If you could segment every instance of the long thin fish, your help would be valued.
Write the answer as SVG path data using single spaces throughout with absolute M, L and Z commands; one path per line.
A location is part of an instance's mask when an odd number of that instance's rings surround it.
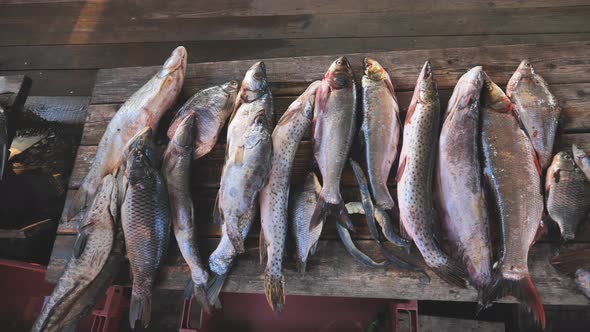
M 223 285 L 225 277 L 237 255 L 245 251 L 244 242 L 257 211 L 258 199 L 258 194 L 267 180 L 271 165 L 272 149 L 272 129 L 274 125 L 274 111 L 271 91 L 267 81 L 264 62 L 257 62 L 246 73 L 237 98 L 236 109 L 228 129 L 226 156 L 221 179 L 221 183 L 218 196 L 218 206 L 220 219 L 223 223 L 221 241 L 209 258 L 209 267 L 212 273 L 211 280 L 207 293 L 209 303 L 214 304 Z
M 551 162 L 552 158 L 552 152 L 561 111 L 556 98 L 550 91 L 547 83 L 541 76 L 537 74 L 528 60 L 523 60 L 509 81 L 507 87 L 507 95 L 514 104 L 514 110 L 526 132 L 536 152 L 542 170 L 545 170 Z
M 546 203 L 547 210 L 551 219 L 557 223 L 560 229 L 562 237 L 565 241 L 573 240 L 579 223 L 585 216 L 590 207 L 590 183 L 584 174 L 576 165 L 570 154 L 564 150 L 554 156 L 552 164 L 547 171 L 545 183 Z
M 435 174 L 435 184 L 439 215 L 447 235 L 454 249 L 462 259 L 467 269 L 470 281 L 477 289 L 481 289 L 491 280 L 492 258 L 492 253 L 487 206 L 484 191 L 480 161 L 479 134 L 480 96 L 483 84 L 482 67 L 478 66 L 473 68 L 461 77 L 455 87 L 447 108 L 446 116 L 439 139 L 437 164 Z
M 195 233 L 194 208 L 190 185 L 191 162 L 193 158 L 194 148 L 194 112 L 184 117 L 177 127 L 164 154 L 162 169 L 162 173 L 166 182 L 171 209 L 172 229 L 181 253 L 191 272 L 192 293 L 205 311 L 209 312 L 210 310 L 205 291 L 208 280 L 208 274 L 202 262 L 197 245 L 197 237 Z
M 289 197 L 289 186 L 293 163 L 299 144 L 303 137 L 310 129 L 313 116 L 313 108 L 316 90 L 320 82 L 316 81 L 311 84 L 302 95 L 292 103 L 276 125 L 272 135 L 272 151 L 271 166 L 267 183 L 260 192 L 260 211 L 262 230 L 260 240 L 260 247 L 261 263 L 265 255 L 268 257 L 264 281 L 266 298 L 273 311 L 281 312 L 285 303 L 284 288 L 284 277 L 282 271 L 282 265 L 288 222 L 288 213 L 287 208 Z
M 482 118 L 482 134 L 481 138 L 484 162 L 484 177 L 488 189 L 492 195 L 497 217 L 502 226 L 503 246 L 502 258 L 495 270 L 491 281 L 482 292 L 482 306 L 486 307 L 495 300 L 511 294 L 522 303 L 526 304 L 536 320 L 544 329 L 545 323 L 545 316 L 542 304 L 530 277 L 527 264 L 529 249 L 533 242 L 541 221 L 543 210 L 543 200 L 540 175 L 541 171 L 533 147 L 526 134 L 520 129 L 518 121 L 512 111 L 512 104 L 499 87 L 486 77 L 483 95 Z
M 399 118 L 399 108 L 393 85 L 388 74 L 378 62 L 370 58 L 364 58 L 365 74 L 362 79 L 363 103 L 363 122 L 361 126 L 361 132 L 364 142 L 368 176 L 376 206 L 384 210 L 388 210 L 394 208 L 394 202 L 387 186 L 387 181 L 393 164 L 397 157 L 398 146 L 401 130 L 401 122 Z
M 150 80 L 131 96 L 119 109 L 109 123 L 99 143 L 93 163 L 78 190 L 69 209 L 63 213 L 62 217 L 67 221 L 81 212 L 92 199 L 101 180 L 105 175 L 114 173 L 123 161 L 123 153 L 130 139 L 144 128 L 149 127 L 155 132 L 162 116 L 174 103 L 181 90 L 185 74 L 187 55 L 185 48 L 180 46 L 174 50 L 161 69 Z
M 345 224 L 348 228 L 352 228 L 352 224 L 346 210 L 340 191 L 340 183 L 341 175 L 347 160 L 349 151 L 352 144 L 356 127 L 357 90 L 352 69 L 346 57 L 340 57 L 331 64 L 316 92 L 313 132 L 313 146 L 314 156 L 322 176 L 322 189 L 309 227 L 316 227 L 328 213 L 336 215 L 340 221 Z
M 209 153 L 216 143 L 219 135 L 224 126 L 227 119 L 233 110 L 239 85 L 237 81 L 233 80 L 223 84 L 214 86 L 200 91 L 191 97 L 177 112 L 167 132 L 169 139 L 172 139 L 177 127 L 186 116 L 193 113 L 195 118 L 194 125 L 194 146 L 193 159 L 198 159 Z
M 77 300 L 83 295 L 85 290 L 97 277 L 105 265 L 112 249 L 115 232 L 115 224 L 117 220 L 117 210 L 116 206 L 117 196 L 117 187 L 113 175 L 107 175 L 103 180 L 101 185 L 88 212 L 82 221 L 72 256 L 68 262 L 64 272 L 35 322 L 31 331 L 59 331 L 63 320 L 68 314 Z
M 438 93 L 430 62 L 428 60 L 422 68 L 416 84 L 413 97 L 407 113 L 404 127 L 403 142 L 397 175 L 397 188 L 401 222 L 405 231 L 414 242 L 418 248 L 427 265 L 444 280 L 451 284 L 461 287 L 465 287 L 463 268 L 443 251 L 435 237 L 435 225 L 438 221 L 433 201 L 433 175 L 436 158 L 436 150 L 440 125 L 440 106 Z
M 171 221 L 169 200 L 165 182 L 159 170 L 153 149 L 152 134 L 151 128 L 146 127 L 130 142 L 127 160 L 121 168 L 119 181 L 122 188 L 121 222 L 125 238 L 127 255 L 129 259 L 133 280 L 132 292 L 129 313 L 130 324 L 133 329 L 137 320 L 141 320 L 144 327 L 148 326 L 151 316 L 151 297 L 156 275 L 166 256 L 170 234 L 170 225 Z
M 583 150 L 579 148 L 574 144 L 572 148 L 574 159 L 579 168 L 583 171 L 586 176 L 587 180 L 590 181 L 590 159 Z

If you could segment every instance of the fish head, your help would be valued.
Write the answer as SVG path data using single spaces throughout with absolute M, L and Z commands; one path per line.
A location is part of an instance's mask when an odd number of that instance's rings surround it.
M 186 148 L 190 148 L 193 146 L 194 134 L 195 130 L 194 123 L 195 112 L 189 112 L 177 127 L 172 140 L 175 145 L 179 147 Z
M 162 79 L 171 78 L 175 74 L 179 74 L 184 77 L 185 72 L 187 64 L 187 51 L 183 46 L 179 46 L 174 50 L 170 56 L 163 65 L 161 70 L 158 73 L 158 77 Z
M 554 156 L 553 161 L 551 166 L 557 170 L 569 171 L 573 171 L 575 168 L 575 164 L 573 159 L 569 152 L 563 151 L 561 151 Z
M 321 186 L 317 177 L 315 173 L 314 172 L 310 172 L 306 175 L 303 186 L 303 191 L 308 192 L 316 192 L 318 195 L 321 188 Z
M 532 65 L 528 59 L 523 59 L 518 67 L 509 80 L 507 84 L 507 95 L 511 96 L 512 92 L 518 89 L 519 84 L 529 82 L 529 83 L 537 77 Z
M 434 101 L 438 99 L 438 93 L 430 61 L 426 61 L 422 68 L 422 69 L 417 80 L 416 87 L 419 93 L 418 95 L 421 101 L 426 102 L 430 102 Z
M 454 89 L 453 94 L 448 104 L 449 104 L 448 109 L 452 111 L 463 109 L 470 110 L 473 103 L 479 102 L 479 98 L 475 97 L 480 95 L 483 84 L 483 70 L 481 66 L 476 66 L 469 70 L 468 72 L 461 76 Z
M 369 57 L 365 57 L 363 61 L 365 70 L 364 72 L 365 76 L 371 80 L 376 81 L 381 81 L 389 77 L 388 75 L 383 67 L 375 60 Z
M 584 151 L 577 146 L 578 145 L 573 144 L 572 147 L 573 156 L 577 159 L 575 160 L 581 160 L 587 157 Z
M 498 85 L 496 85 L 484 72 L 484 87 L 482 93 L 482 105 L 485 105 L 486 109 L 488 109 L 503 113 L 512 111 L 513 107 L 512 103 L 510 100 Z
M 332 89 L 339 89 L 352 86 L 354 83 L 354 75 L 350 64 L 346 57 L 342 56 L 333 62 L 324 76 L 324 80 L 327 80 L 329 84 Z
M 154 164 L 155 159 L 155 155 L 153 147 L 153 135 L 151 127 L 145 127 L 141 130 L 130 139 L 124 153 L 124 157 L 126 160 L 126 167 L 127 172 L 131 172 L 139 166 L 145 163 Z
M 268 85 L 266 73 L 266 68 L 264 62 L 260 61 L 252 65 L 248 70 L 245 75 L 240 88 L 239 95 L 238 95 L 242 102 L 247 103 L 251 102 L 257 99 L 267 92 L 268 88 Z
M 237 80 L 232 80 L 222 84 L 222 88 L 230 97 L 233 101 L 236 97 L 238 92 L 239 86 L 239 84 Z

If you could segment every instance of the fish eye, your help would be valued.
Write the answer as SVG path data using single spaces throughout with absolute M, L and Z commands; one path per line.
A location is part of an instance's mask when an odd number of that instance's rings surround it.
M 257 71 L 254 75 L 255 78 L 259 80 L 262 79 L 263 76 L 262 73 L 258 72 Z
M 338 65 L 343 65 L 343 64 L 342 60 L 339 60 L 335 63 Z

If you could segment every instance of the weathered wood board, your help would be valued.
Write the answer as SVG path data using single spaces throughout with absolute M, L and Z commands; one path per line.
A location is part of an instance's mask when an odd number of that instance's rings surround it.
M 573 142 L 590 152 L 590 59 L 590 41 L 546 45 L 522 45 L 384 52 L 369 54 L 381 62 L 389 71 L 400 100 L 402 112 L 407 108 L 418 72 L 426 58 L 431 60 L 444 108 L 458 78 L 472 66 L 481 64 L 495 82 L 503 87 L 522 58 L 528 58 L 539 73 L 548 81 L 563 107 L 562 131 L 556 144 L 560 148 L 567 148 Z M 404 298 L 461 301 L 474 301 L 477 293 L 472 289 L 462 290 L 453 288 L 445 284 L 432 274 L 432 282 L 428 283 L 417 275 L 390 267 L 382 269 L 372 270 L 358 264 L 344 251 L 335 234 L 334 228 L 332 224 L 325 229 L 318 254 L 310 264 L 310 271 L 304 278 L 296 274 L 290 260 L 286 265 L 287 294 L 296 294 Z M 134 67 L 103 70 L 99 71 L 88 111 L 82 140 L 69 186 L 68 198 L 74 194 L 92 162 L 98 142 L 108 123 L 120 104 L 157 71 L 158 67 Z M 283 113 L 291 101 L 313 80 L 320 79 L 335 56 L 315 56 L 265 60 L 269 79 L 275 97 L 277 118 Z M 200 236 L 206 253 L 212 249 L 219 236 L 219 229 L 208 221 L 217 188 L 223 163 L 224 139 L 221 139 L 212 152 L 193 166 L 193 184 Z M 572 280 L 556 273 L 547 263 L 551 245 L 540 243 L 532 249 L 529 263 L 534 281 L 545 303 L 560 304 L 584 304 L 588 302 L 575 290 Z M 189 64 L 179 105 L 199 89 L 233 79 L 239 80 L 254 60 Z M 224 289 L 228 291 L 249 292 L 262 292 L 262 268 L 258 266 L 256 250 L 251 249 L 239 262 L 232 272 Z M 70 252 L 75 226 L 63 224 L 56 242 L 47 276 L 48 281 L 56 281 Z M 172 249 L 167 265 L 163 270 L 159 287 L 182 289 L 189 275 L 177 249 Z M 292 183 L 298 183 L 313 166 L 310 141 L 308 136 L 301 145 L 295 162 Z M 351 171 L 346 168 L 342 183 L 345 200 L 358 200 L 358 191 Z M 363 249 L 372 254 L 377 254 L 366 229 L 357 218 L 358 232 L 353 235 Z M 362 74 L 361 61 L 364 54 L 348 55 L 359 80 Z M 585 227 L 578 242 L 590 241 L 590 233 Z M 389 182 L 394 191 L 394 170 Z M 256 228 L 251 231 L 252 237 L 257 237 Z M 420 261 L 415 251 L 411 258 Z

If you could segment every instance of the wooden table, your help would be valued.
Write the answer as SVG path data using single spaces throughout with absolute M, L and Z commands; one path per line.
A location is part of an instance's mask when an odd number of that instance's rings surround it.
M 556 148 L 568 148 L 574 142 L 590 153 L 590 41 L 545 45 L 523 45 L 402 51 L 348 55 L 360 80 L 362 56 L 369 55 L 379 60 L 389 72 L 398 95 L 402 112 L 406 111 L 419 70 L 426 59 L 431 59 L 444 108 L 457 79 L 472 66 L 481 64 L 493 80 L 503 88 L 523 57 L 530 59 L 534 67 L 550 84 L 562 107 L 563 131 L 559 136 Z M 473 288 L 463 289 L 453 288 L 442 281 L 432 272 L 430 283 L 419 274 L 392 268 L 370 269 L 358 263 L 346 252 L 337 238 L 333 223 L 327 223 L 316 255 L 308 263 L 308 271 L 304 276 L 298 275 L 290 258 L 285 264 L 286 294 L 293 294 L 457 301 L 475 301 L 477 293 Z M 121 103 L 143 84 L 157 71 L 159 67 L 135 67 L 104 70 L 98 72 L 83 134 L 69 188 L 69 198 L 73 195 L 90 166 L 99 140 L 109 121 Z M 313 80 L 320 79 L 335 56 L 312 56 L 265 60 L 268 76 L 275 99 L 275 109 L 278 119 L 290 103 Z M 193 165 L 193 187 L 201 247 L 206 255 L 215 247 L 220 233 L 219 228 L 210 222 L 210 215 L 219 182 L 223 159 L 224 144 L 223 137 L 211 153 Z M 578 305 L 587 304 L 588 300 L 577 292 L 573 280 L 555 272 L 548 262 L 551 247 L 546 238 L 531 249 L 529 263 L 533 280 L 544 303 Z M 200 89 L 232 79 L 240 79 L 253 61 L 226 62 L 189 64 L 179 104 Z M 257 237 L 259 228 L 255 227 L 250 233 L 246 254 L 240 256 L 225 285 L 224 291 L 263 293 L 262 267 L 258 263 Z M 55 283 L 63 269 L 75 239 L 75 225 L 60 225 L 46 279 Z M 161 272 L 157 286 L 169 289 L 183 289 L 189 277 L 188 270 L 173 242 L 167 262 Z M 301 182 L 304 175 L 312 167 L 311 144 L 307 135 L 299 149 L 294 166 L 293 183 Z M 358 230 L 354 237 L 359 247 L 374 257 L 380 256 L 361 220 L 356 220 Z M 346 201 L 359 199 L 351 169 L 346 169 L 342 179 L 343 195 Z M 576 247 L 590 241 L 590 227 L 586 227 L 578 237 Z M 415 249 L 410 259 L 424 266 Z M 391 190 L 395 191 L 393 177 L 390 177 Z

